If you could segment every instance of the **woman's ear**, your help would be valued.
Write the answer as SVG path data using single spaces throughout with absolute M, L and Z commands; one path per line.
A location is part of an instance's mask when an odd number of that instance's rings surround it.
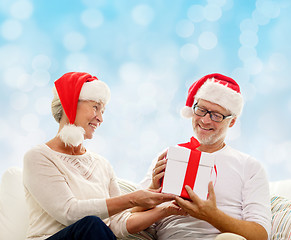
M 69 120 L 67 116 L 63 110 L 63 113 L 59 123 L 59 131 L 64 125 L 69 124 Z

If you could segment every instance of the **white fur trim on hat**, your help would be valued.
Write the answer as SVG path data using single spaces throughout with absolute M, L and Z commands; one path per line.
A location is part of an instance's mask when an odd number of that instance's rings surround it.
M 185 118 L 192 118 L 194 114 L 193 108 L 186 106 L 184 106 L 180 111 L 181 116 Z
M 76 147 L 83 143 L 84 139 L 84 135 L 85 131 L 82 127 L 74 125 L 75 124 L 66 124 L 61 130 L 58 134 L 59 138 L 60 136 L 61 141 L 65 143 L 65 145 Z
M 238 117 L 241 114 L 243 106 L 243 99 L 241 93 L 239 93 L 232 89 L 226 85 L 224 85 L 211 79 L 209 79 L 201 86 L 197 93 L 194 100 L 203 99 L 219 105 L 228 110 L 233 114 Z
M 103 82 L 99 80 L 95 80 L 90 82 L 85 82 L 82 87 L 79 97 L 80 100 L 90 100 L 94 101 L 99 102 L 101 101 L 102 103 L 107 104 L 110 99 L 110 90 L 108 86 Z

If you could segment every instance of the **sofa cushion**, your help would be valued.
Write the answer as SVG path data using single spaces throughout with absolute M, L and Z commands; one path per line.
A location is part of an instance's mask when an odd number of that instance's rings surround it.
M 24 190 L 22 182 L 22 169 L 14 167 L 8 169 L 2 176 L 0 188 L 0 239 L 25 240 L 26 230 L 28 226 L 28 211 L 25 200 Z
M 271 199 L 272 220 L 272 233 L 271 238 L 272 240 L 279 239 L 290 240 L 291 238 L 291 200 L 288 199 L 280 196 L 273 196 Z

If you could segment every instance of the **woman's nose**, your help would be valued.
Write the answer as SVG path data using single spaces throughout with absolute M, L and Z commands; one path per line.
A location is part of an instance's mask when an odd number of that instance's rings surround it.
M 103 117 L 101 112 L 99 112 L 96 114 L 96 118 L 99 123 L 102 123 L 103 121 Z

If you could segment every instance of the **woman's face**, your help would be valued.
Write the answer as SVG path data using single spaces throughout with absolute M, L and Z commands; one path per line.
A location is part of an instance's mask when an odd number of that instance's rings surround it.
M 85 130 L 84 139 L 90 139 L 92 138 L 96 128 L 103 122 L 103 114 L 105 109 L 105 105 L 101 102 L 89 101 L 80 101 L 78 102 L 76 118 L 74 124 L 81 127 Z

